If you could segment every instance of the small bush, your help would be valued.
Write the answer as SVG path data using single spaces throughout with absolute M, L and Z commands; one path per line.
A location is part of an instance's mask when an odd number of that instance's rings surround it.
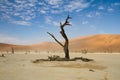
M 48 56 L 48 60 L 51 61 L 66 61 L 66 59 L 65 58 L 61 58 L 61 57 L 57 55 L 52 55 L 54 56 Z
M 87 54 L 88 52 L 88 50 L 86 49 L 84 49 L 80 51 L 84 54 Z

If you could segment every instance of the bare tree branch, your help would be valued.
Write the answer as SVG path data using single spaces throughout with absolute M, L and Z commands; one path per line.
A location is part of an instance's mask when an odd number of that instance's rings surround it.
M 69 15 L 68 15 L 65 22 L 62 24 L 61 25 L 62 29 L 64 26 L 70 25 L 69 26 L 71 25 L 69 21 L 67 20 L 72 19 Z
M 64 30 L 64 27 L 68 25 L 71 25 L 68 20 L 72 18 L 68 15 L 68 17 L 67 17 L 65 22 L 62 24 L 60 21 L 60 25 L 61 31 L 60 32 L 63 37 L 67 42 L 68 40 L 68 39 Z
M 65 46 L 57 40 L 54 35 L 48 32 L 47 33 L 52 37 L 53 37 L 56 42 L 63 47 Z

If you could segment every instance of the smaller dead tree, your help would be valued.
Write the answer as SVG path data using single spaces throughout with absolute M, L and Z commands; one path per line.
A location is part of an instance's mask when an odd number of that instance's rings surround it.
M 69 60 L 70 59 L 69 52 L 69 40 L 65 32 L 64 27 L 66 26 L 70 26 L 71 25 L 68 20 L 72 18 L 68 15 L 68 16 L 63 24 L 60 22 L 60 29 L 61 29 L 60 33 L 65 40 L 64 46 L 60 41 L 59 41 L 56 39 L 54 35 L 48 32 L 47 32 L 53 39 L 54 37 L 54 39 L 59 45 L 63 47 L 65 55 L 65 58 Z
M 11 53 L 14 54 L 14 48 L 11 48 Z
M 81 50 L 82 54 L 87 54 L 88 50 L 89 49 L 83 49 Z

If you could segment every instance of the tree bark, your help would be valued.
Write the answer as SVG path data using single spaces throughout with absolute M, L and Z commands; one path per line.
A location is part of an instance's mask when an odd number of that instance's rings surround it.
M 69 47 L 69 42 L 65 42 L 64 48 L 65 56 L 66 59 L 70 59 L 69 53 L 69 49 L 68 45 Z
M 61 22 L 60 25 L 60 29 L 61 29 L 60 33 L 65 40 L 65 41 L 64 45 L 55 38 L 54 35 L 48 32 L 47 32 L 53 39 L 54 37 L 54 39 L 57 43 L 63 47 L 65 55 L 65 58 L 69 60 L 70 59 L 69 52 L 69 40 L 64 30 L 64 27 L 68 25 L 71 25 L 68 20 L 72 18 L 71 17 L 70 18 L 68 14 L 68 18 L 67 16 L 66 21 L 62 24 Z

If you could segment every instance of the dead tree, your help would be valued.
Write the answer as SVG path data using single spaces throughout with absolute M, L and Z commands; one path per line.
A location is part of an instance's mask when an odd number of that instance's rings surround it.
M 68 20 L 72 18 L 68 15 L 68 16 L 63 24 L 60 22 L 60 29 L 61 29 L 60 33 L 65 40 L 64 46 L 60 41 L 59 41 L 56 39 L 54 35 L 48 32 L 47 32 L 53 39 L 54 37 L 54 39 L 59 45 L 63 47 L 65 55 L 65 58 L 69 60 L 70 59 L 69 52 L 69 40 L 65 32 L 64 27 L 66 26 L 70 26 L 71 25 Z
M 14 48 L 11 48 L 11 51 L 13 55 L 14 53 Z

